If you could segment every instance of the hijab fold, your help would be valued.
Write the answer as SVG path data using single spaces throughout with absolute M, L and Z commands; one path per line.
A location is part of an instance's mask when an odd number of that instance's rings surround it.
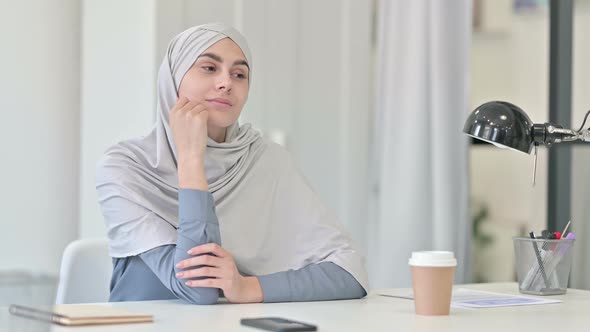
M 215 203 L 221 235 L 222 246 L 232 254 L 240 272 L 250 275 L 261 275 L 303 267 L 309 264 L 331 260 L 354 276 L 367 291 L 368 283 L 363 259 L 341 227 L 334 213 L 326 207 L 296 168 L 288 153 L 279 145 L 269 142 L 248 124 L 240 125 L 236 122 L 226 130 L 225 142 L 219 143 L 209 138 L 205 155 L 205 172 Z M 236 29 L 218 23 L 193 27 L 181 33 L 172 40 L 159 70 L 157 116 L 155 125 L 147 136 L 121 142 L 108 149 L 98 166 L 96 184 L 98 199 L 106 223 L 110 255 L 114 257 L 126 257 L 136 255 L 161 245 L 175 244 L 178 225 L 178 183 L 175 145 L 169 123 L 169 114 L 178 99 L 178 87 L 183 77 L 200 54 L 216 42 L 224 38 L 230 38 L 241 48 L 252 70 L 251 56 L 245 39 Z

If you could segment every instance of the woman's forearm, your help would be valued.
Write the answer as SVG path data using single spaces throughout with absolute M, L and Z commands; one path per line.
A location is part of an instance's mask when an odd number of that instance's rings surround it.
M 327 300 L 335 300 L 361 298 L 367 294 L 365 290 L 353 276 L 341 267 L 331 262 L 323 262 L 315 264 L 310 264 L 298 270 L 288 270 L 258 277 L 263 291 L 264 302 L 316 301 Z
M 183 270 L 176 267 L 177 263 L 192 256 L 187 253 L 190 248 L 207 243 L 221 243 L 218 221 L 215 214 L 213 198 L 209 192 L 185 189 L 180 189 L 179 194 L 179 218 L 180 223 L 177 233 L 177 245 L 168 245 L 152 249 L 140 255 L 143 260 L 158 277 L 163 284 L 179 298 L 183 299 L 195 304 L 211 304 L 217 302 L 219 292 L 217 288 L 190 287 L 185 284 L 186 280 L 175 277 L 176 273 Z

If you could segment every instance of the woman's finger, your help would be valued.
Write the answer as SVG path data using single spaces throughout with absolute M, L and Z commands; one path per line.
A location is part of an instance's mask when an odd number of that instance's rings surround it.
M 187 97 L 183 96 L 177 100 L 177 101 L 174 107 L 173 106 L 173 110 L 176 109 L 182 109 L 186 104 L 190 102 L 190 101 Z
M 208 243 L 206 244 L 191 248 L 188 252 L 188 254 L 193 255 L 198 255 L 207 253 L 211 253 L 221 258 L 224 258 L 228 256 L 232 257 L 222 248 L 222 247 L 215 243 Z
M 180 109 L 181 112 L 184 113 L 189 112 L 199 104 L 189 101 L 183 105 Z
M 199 287 L 214 288 L 218 288 L 223 289 L 226 283 L 224 279 L 220 279 L 208 278 L 210 279 L 194 280 L 190 280 L 185 282 L 186 285 L 192 287 Z
M 221 278 L 224 276 L 223 269 L 214 267 L 203 266 L 205 267 L 196 268 L 189 270 L 176 273 L 176 277 L 179 278 L 184 279 L 200 277 Z
M 195 257 L 194 257 L 180 261 L 176 266 L 178 268 L 185 268 L 201 266 L 224 267 L 223 259 L 215 256 L 205 254 Z
M 200 103 L 199 103 L 195 105 L 191 108 L 191 111 L 197 113 L 197 114 L 201 112 L 206 110 L 206 106 L 204 104 Z
M 178 98 L 176 105 L 181 106 L 182 106 L 189 102 L 190 101 L 186 96 L 182 96 Z

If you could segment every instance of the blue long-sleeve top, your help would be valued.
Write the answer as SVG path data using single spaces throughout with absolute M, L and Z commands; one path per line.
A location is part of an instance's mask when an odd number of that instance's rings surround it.
M 177 243 L 154 248 L 138 255 L 121 258 L 113 258 L 113 273 L 111 283 L 110 301 L 129 301 L 174 299 L 179 298 L 194 304 L 212 304 L 217 302 L 220 292 L 217 288 L 191 287 L 185 285 L 186 279 L 177 278 L 176 273 L 182 270 L 175 267 L 177 263 L 191 257 L 187 252 L 191 248 L 208 243 L 216 243 L 221 245 L 219 227 L 212 195 L 208 192 L 188 189 L 179 189 L 179 227 L 177 231 Z M 282 271 L 266 275 L 257 276 L 262 289 L 264 302 L 311 301 L 359 298 L 366 296 L 366 291 L 352 275 L 332 262 L 322 262 L 308 265 L 298 270 Z

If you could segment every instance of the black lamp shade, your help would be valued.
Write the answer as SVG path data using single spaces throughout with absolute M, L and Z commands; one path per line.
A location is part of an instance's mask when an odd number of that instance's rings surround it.
M 507 102 L 499 101 L 492 101 L 481 105 L 474 110 L 466 120 L 463 132 L 473 137 L 493 144 L 502 147 L 511 148 L 529 154 L 534 146 L 533 142 L 532 131 L 533 123 L 524 111 L 517 106 Z

